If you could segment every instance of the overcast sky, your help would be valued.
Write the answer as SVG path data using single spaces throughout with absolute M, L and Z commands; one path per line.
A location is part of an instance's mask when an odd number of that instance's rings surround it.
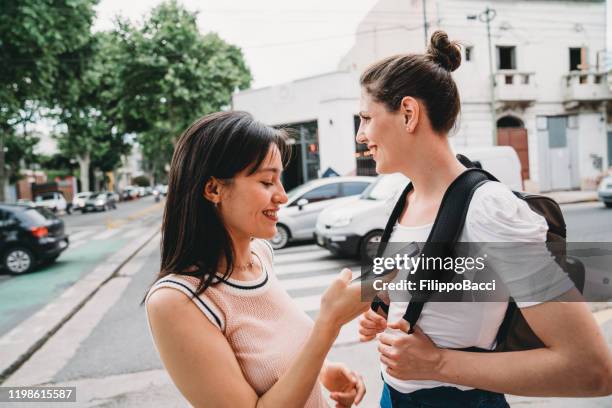
M 311 0 L 307 1 L 273 0 L 230 0 L 222 2 L 209 0 L 179 0 L 189 11 L 199 11 L 198 21 L 201 32 L 213 31 L 218 33 L 223 39 L 242 48 L 254 78 L 253 87 L 260 87 L 336 70 L 339 61 L 352 45 L 357 25 L 371 7 L 376 4 L 376 0 Z M 102 30 L 113 28 L 113 16 L 120 14 L 136 22 L 142 20 L 154 6 L 158 5 L 162 0 L 101 0 L 97 7 L 98 17 L 93 29 Z

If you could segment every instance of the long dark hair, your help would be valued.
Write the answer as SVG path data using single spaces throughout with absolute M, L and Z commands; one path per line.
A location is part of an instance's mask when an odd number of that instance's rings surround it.
M 229 278 L 234 267 L 234 251 L 230 236 L 214 204 L 203 196 L 205 184 L 213 177 L 228 182 L 238 173 L 247 169 L 249 175 L 256 172 L 274 144 L 279 150 L 284 167 L 288 163 L 290 152 L 285 131 L 264 125 L 245 112 L 230 111 L 210 114 L 195 121 L 181 136 L 176 145 L 169 170 L 168 190 L 161 231 L 161 266 L 156 281 L 171 273 L 198 277 L 200 282 L 195 294 L 200 294 L 215 282 L 220 259 L 224 256 L 226 265 L 222 280 Z
M 441 133 L 447 133 L 454 125 L 460 110 L 460 99 L 458 89 L 450 73 L 459 67 L 461 62 L 460 43 L 449 41 L 447 34 L 443 31 L 437 31 L 432 34 L 428 49 L 425 54 L 402 54 L 389 57 L 375 63 L 366 69 L 360 79 L 360 83 L 375 100 L 384 104 L 389 112 L 394 112 L 398 110 L 402 99 L 406 96 L 411 96 L 422 101 L 426 108 L 428 117 L 434 130 Z

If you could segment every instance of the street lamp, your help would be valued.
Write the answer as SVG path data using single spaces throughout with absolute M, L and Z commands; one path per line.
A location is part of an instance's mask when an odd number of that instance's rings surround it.
M 468 15 L 467 20 L 477 20 L 486 23 L 487 31 L 489 66 L 489 72 L 490 78 L 489 82 L 490 92 L 491 118 L 493 145 L 497 145 L 496 118 L 495 88 L 495 78 L 493 68 L 493 57 L 491 40 L 490 23 L 496 16 L 496 11 L 487 6 L 485 10 L 477 15 Z

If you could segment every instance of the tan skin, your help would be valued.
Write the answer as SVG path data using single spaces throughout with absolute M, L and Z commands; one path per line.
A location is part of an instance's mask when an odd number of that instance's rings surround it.
M 365 392 L 362 378 L 342 364 L 325 362 L 325 357 L 343 325 L 366 310 L 369 304 L 361 302 L 359 285 L 350 285 L 351 271 L 346 268 L 322 295 L 320 312 L 309 337 L 289 368 L 267 392 L 259 397 L 246 380 L 231 348 L 224 336 L 184 294 L 169 288 L 161 288 L 153 293 L 147 303 L 147 310 L 155 342 L 167 371 L 181 392 L 194 407 L 276 407 L 303 406 L 318 380 L 331 392 L 330 397 L 336 401 L 336 407 L 348 407 L 361 401 Z M 276 209 L 288 199 L 280 180 L 282 165 L 278 149 L 273 147 L 262 165 L 255 174 L 239 173 L 230 183 L 212 179 L 205 185 L 204 197 L 216 204 L 231 237 L 236 256 L 235 265 L 244 265 L 251 261 L 251 237 L 270 238 L 276 233 L 276 222 L 265 216 L 264 211 Z M 255 280 L 262 272 L 262 266 L 255 261 L 253 268 L 238 269 L 231 275 L 234 280 Z
M 365 312 L 360 319 L 360 341 L 371 341 L 378 335 L 380 360 L 388 366 L 388 373 L 401 380 L 435 380 L 503 393 L 528 396 L 560 396 L 575 397 L 604 396 L 612 393 L 612 355 L 601 332 L 590 311 L 575 289 L 564 295 L 579 301 L 565 302 L 549 302 L 522 309 L 522 313 L 531 328 L 544 344 L 544 348 L 529 351 L 492 353 L 472 353 L 438 348 L 417 325 L 413 334 L 408 334 L 408 323 L 403 319 L 398 322 L 387 322 L 385 317 L 371 311 Z M 397 112 L 389 112 L 382 103 L 377 102 L 364 89 L 361 100 L 361 124 L 356 140 L 373 148 L 378 173 L 401 172 L 413 181 L 414 191 L 407 196 L 409 211 L 404 211 L 399 221 L 402 225 L 413 226 L 433 223 L 444 193 L 449 185 L 465 168 L 455 159 L 446 136 L 433 131 L 423 104 L 415 98 L 404 97 Z M 388 327 L 397 330 L 392 334 L 383 332 Z

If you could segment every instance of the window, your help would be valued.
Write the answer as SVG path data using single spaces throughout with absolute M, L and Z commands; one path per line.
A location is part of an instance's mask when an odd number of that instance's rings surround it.
M 362 193 L 369 184 L 370 183 L 364 182 L 347 182 L 342 184 L 342 194 L 340 194 L 344 197 L 347 196 L 358 195 Z
M 498 69 L 503 70 L 516 70 L 516 47 L 512 46 L 497 46 L 498 65 Z
M 586 48 L 569 48 L 569 71 L 578 71 L 587 69 L 586 54 Z
M 567 117 L 563 116 L 558 117 L 548 117 L 549 148 L 562 148 L 567 147 Z
M 334 183 L 318 187 L 304 194 L 301 198 L 305 198 L 310 203 L 336 198 L 339 196 L 339 183 Z
M 471 46 L 466 46 L 465 49 L 465 61 L 467 62 L 472 61 L 473 57 L 473 47 Z

